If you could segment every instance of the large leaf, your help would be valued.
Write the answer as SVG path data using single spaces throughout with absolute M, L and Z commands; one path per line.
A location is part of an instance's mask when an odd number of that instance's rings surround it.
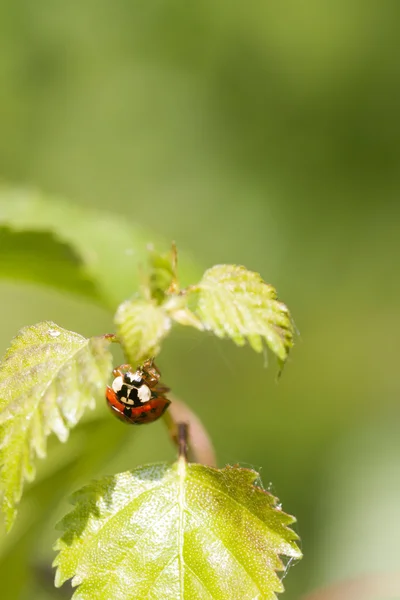
M 280 510 L 275 497 L 253 485 L 258 475 L 255 471 L 236 468 L 214 469 L 180 461 L 174 465 L 161 464 L 146 466 L 92 483 L 72 496 L 76 508 L 62 520 L 63 535 L 55 546 L 59 553 L 54 563 L 57 567 L 56 586 L 73 577 L 73 586 L 80 586 L 72 598 L 79 600 L 170 600 L 174 598 L 185 600 L 231 600 L 272 599 L 284 588 L 276 572 L 284 569 L 281 557 L 300 558 L 301 554 L 295 542 L 297 535 L 288 526 L 295 520 Z
M 72 252 L 80 259 L 80 267 L 87 277 L 98 289 L 99 296 L 105 304 L 113 306 L 132 294 L 137 284 L 138 275 L 137 270 L 139 261 L 144 261 L 146 254 L 145 237 L 139 227 L 135 227 L 125 219 L 118 216 L 79 206 L 56 198 L 46 197 L 42 194 L 31 190 L 4 188 L 0 191 L 0 223 L 18 232 L 35 231 L 52 233 L 55 240 L 68 244 Z M 53 264 L 50 263 L 46 272 L 43 266 L 43 283 L 54 285 L 53 274 Z M 36 253 L 36 244 L 31 244 L 32 260 Z M 2 275 L 0 262 L 0 276 Z
M 162 308 L 150 300 L 134 299 L 125 302 L 120 305 L 115 317 L 115 322 L 117 326 L 117 334 L 128 360 L 134 365 L 148 358 L 156 355 L 159 352 L 161 340 L 166 336 L 170 329 L 171 325 L 171 321 Z
M 194 313 L 200 320 L 205 328 L 213 332 L 221 338 L 229 337 L 238 345 L 244 345 L 247 340 L 255 351 L 261 352 L 263 347 L 263 340 L 277 356 L 282 365 L 287 358 L 288 353 L 293 344 L 294 327 L 287 306 L 278 300 L 276 290 L 270 285 L 265 283 L 259 274 L 249 271 L 242 266 L 232 265 L 217 265 L 206 271 L 199 284 L 187 289 L 189 303 Z
M 48 232 L 16 231 L 0 226 L 0 277 L 4 279 L 17 280 L 48 285 L 63 291 L 81 295 L 96 302 L 101 302 L 101 295 L 94 282 L 88 278 L 82 259 L 69 244 L 63 242 Z
M 111 368 L 111 355 L 107 349 L 108 342 L 101 338 L 87 339 L 75 333 L 65 330 L 48 321 L 22 329 L 14 339 L 0 366 L 0 491 L 2 495 L 2 506 L 9 528 L 16 514 L 16 507 L 21 497 L 24 480 L 33 480 L 35 473 L 34 456 L 44 457 L 46 453 L 46 439 L 53 431 L 61 441 L 67 440 L 69 429 L 76 425 L 87 407 L 93 408 L 97 396 L 103 393 Z
M 16 188 L 0 187 L 0 277 L 33 281 L 74 292 L 85 293 L 90 300 L 96 299 L 98 303 L 114 308 L 137 290 L 139 279 L 139 265 L 146 264 L 148 256 L 147 245 L 150 241 L 159 244 L 153 231 L 134 225 L 125 217 L 80 206 L 30 190 Z M 182 257 L 181 272 L 184 279 L 196 269 Z M 43 236 L 31 238 L 22 235 L 33 232 Z M 14 257 L 10 259 L 9 243 L 13 248 Z M 42 239 L 45 233 L 52 235 Z M 9 268 L 11 259 L 14 268 Z M 47 249 L 42 249 L 44 243 Z

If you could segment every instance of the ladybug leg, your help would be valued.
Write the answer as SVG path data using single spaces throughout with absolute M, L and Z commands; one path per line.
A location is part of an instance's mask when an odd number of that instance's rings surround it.
M 158 369 L 155 365 L 153 359 L 149 359 L 144 362 L 142 368 L 145 382 L 152 390 L 156 386 L 160 378 L 160 373 Z
M 156 365 L 153 358 L 150 358 L 145 361 L 142 366 L 142 369 L 147 372 L 152 374 L 152 375 L 160 377 L 161 376 L 161 372 L 160 371 Z
M 151 361 L 151 365 L 152 371 L 160 377 L 161 375 L 161 373 L 159 369 L 156 365 L 153 359 Z
M 130 364 L 123 364 L 113 370 L 113 375 L 114 377 L 123 376 L 125 372 L 130 371 L 132 368 Z
M 150 359 L 145 360 L 142 365 L 143 370 L 147 370 L 152 368 L 153 366 L 153 358 L 148 358 Z
M 159 377 L 161 377 L 161 372 L 160 370 L 154 362 L 153 360 L 153 368 Z
M 170 390 L 170 388 L 162 384 L 157 384 L 154 389 L 154 393 L 155 392 L 160 395 L 163 395 L 169 392 Z

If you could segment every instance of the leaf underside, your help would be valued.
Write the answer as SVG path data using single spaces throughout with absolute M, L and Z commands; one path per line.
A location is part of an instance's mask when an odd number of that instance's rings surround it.
M 284 589 L 277 573 L 284 568 L 281 556 L 299 559 L 301 555 L 295 541 L 298 537 L 289 527 L 295 519 L 280 510 L 275 497 L 253 485 L 258 475 L 255 471 L 229 467 L 219 470 L 195 464 L 187 464 L 181 461 L 173 465 L 159 464 L 146 466 L 92 483 L 73 495 L 74 510 L 60 522 L 64 533 L 55 546 L 59 553 L 53 565 L 57 567 L 56 586 L 73 577 L 72 585 L 79 586 L 73 596 L 73 600 L 172 600 L 233 600 L 274 599 Z
M 101 303 L 100 293 L 95 284 L 87 275 L 82 259 L 71 246 L 58 239 L 50 232 L 30 231 L 15 231 L 5 227 L 0 227 L 0 278 L 15 281 L 21 281 L 40 284 L 84 297 L 97 303 Z
M 221 338 L 230 337 L 237 345 L 241 346 L 248 342 L 255 351 L 259 352 L 263 350 L 264 341 L 282 364 L 286 361 L 290 349 L 293 345 L 294 329 L 290 314 L 286 305 L 278 300 L 276 290 L 270 285 L 265 283 L 259 274 L 248 270 L 241 266 L 233 265 L 217 265 L 206 271 L 199 284 L 188 289 L 189 304 L 194 313 L 200 320 L 205 328 L 211 331 Z
M 130 300 L 121 304 L 115 316 L 118 337 L 130 362 L 135 365 L 150 357 L 157 355 L 160 349 L 160 343 L 169 332 L 171 325 L 171 320 L 164 311 L 162 307 L 157 305 L 151 301 L 139 300 Z
M 50 197 L 34 190 L 19 188 L 0 187 L 0 224 L 17 233 L 28 232 L 52 232 L 54 244 L 67 244 L 72 252 L 79 260 L 79 264 L 71 263 L 70 268 L 77 267 L 98 290 L 97 301 L 104 306 L 112 307 L 131 295 L 138 281 L 137 267 L 140 260 L 145 260 L 147 237 L 139 227 L 116 215 L 76 205 L 58 198 Z M 57 280 L 53 280 L 53 271 L 50 267 L 46 270 L 47 260 L 42 268 L 42 282 L 57 287 Z M 37 252 L 34 244 L 30 249 L 33 257 Z M 0 262 L 0 278 L 2 273 Z M 91 293 L 89 299 L 94 299 Z
M 42 458 L 46 455 L 46 439 L 53 432 L 62 442 L 67 439 L 70 428 L 76 425 L 86 408 L 94 408 L 95 398 L 103 393 L 111 368 L 111 355 L 107 349 L 108 342 L 100 338 L 87 339 L 75 333 L 66 330 L 51 322 L 44 322 L 22 329 L 13 340 L 0 366 L 0 490 L 7 526 L 11 527 L 16 514 L 16 506 L 20 500 L 24 481 L 32 481 L 35 475 L 35 456 Z
M 115 309 L 118 304 L 131 296 L 137 288 L 139 281 L 139 265 L 145 263 L 148 257 L 147 246 L 150 240 L 163 247 L 165 243 L 157 238 L 152 231 L 130 222 L 127 218 L 114 213 L 81 206 L 29 189 L 8 187 L 3 185 L 0 189 L 0 278 L 26 281 L 39 283 L 82 295 L 104 307 Z M 180 262 L 182 278 L 190 279 L 199 270 L 183 256 Z M 9 242 L 13 248 L 13 255 L 10 259 Z M 32 264 L 33 269 L 26 269 L 27 261 Z M 35 234 L 39 237 L 34 239 L 28 237 Z M 66 275 L 66 280 L 62 279 L 61 274 Z M 13 269 L 9 268 L 12 261 Z

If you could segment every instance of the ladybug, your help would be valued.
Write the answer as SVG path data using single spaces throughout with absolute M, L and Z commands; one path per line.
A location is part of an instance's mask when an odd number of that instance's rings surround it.
M 125 364 L 118 367 L 113 370 L 114 379 L 111 386 L 106 388 L 106 399 L 108 405 L 116 417 L 127 423 L 134 424 L 146 424 L 154 421 L 161 417 L 171 402 L 164 396 L 170 388 L 159 384 L 160 374 L 152 359 L 148 359 L 133 372 L 131 365 Z

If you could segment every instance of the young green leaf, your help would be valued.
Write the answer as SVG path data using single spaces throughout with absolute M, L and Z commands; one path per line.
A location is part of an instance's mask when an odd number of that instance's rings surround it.
M 52 233 L 55 245 L 59 242 L 69 245 L 70 249 L 79 259 L 77 266 L 97 288 L 99 303 L 112 307 L 132 294 L 138 282 L 138 261 L 147 259 L 146 238 L 140 228 L 133 226 L 125 219 L 93 209 L 86 208 L 30 190 L 4 187 L 0 189 L 0 223 L 17 233 L 39 231 Z M 43 268 L 43 283 L 55 286 L 58 280 L 53 280 L 53 269 L 47 260 L 48 269 Z M 37 251 L 33 244 L 30 249 L 33 256 Z M 0 277 L 2 272 L 0 263 Z
M 101 295 L 94 282 L 88 278 L 82 258 L 75 252 L 71 245 L 64 243 L 49 232 L 29 231 L 17 231 L 0 226 L 0 277 L 7 280 L 37 283 L 82 296 L 96 303 L 101 303 Z
M 49 321 L 22 329 L 14 339 L 0 366 L 0 493 L 2 497 L 2 506 L 8 527 L 12 525 L 21 496 L 24 480 L 33 480 L 35 473 L 34 456 L 42 457 L 46 456 L 46 439 L 53 431 L 61 441 L 67 440 L 69 429 L 77 424 L 85 409 L 94 407 L 95 398 L 103 392 L 111 370 L 111 355 L 107 349 L 108 342 L 102 338 L 87 339 L 75 333 L 66 330 Z
M 276 290 L 270 285 L 265 283 L 259 274 L 249 271 L 243 267 L 234 265 L 217 265 L 206 271 L 200 283 L 187 289 L 188 302 L 195 315 L 200 319 L 205 329 L 212 331 L 220 338 L 229 337 L 238 345 L 244 345 L 246 339 L 255 351 L 261 352 L 263 347 L 263 340 L 276 355 L 282 365 L 286 361 L 289 351 L 293 344 L 294 328 L 287 306 L 278 300 Z
M 115 317 L 118 337 L 130 362 L 135 365 L 150 357 L 155 356 L 159 351 L 161 341 L 166 336 L 170 329 L 171 325 L 171 321 L 162 308 L 150 300 L 137 299 L 124 302 L 119 307 Z
M 150 269 L 149 286 L 150 296 L 160 305 L 165 299 L 168 293 L 178 291 L 177 272 L 177 250 L 174 244 L 168 253 L 162 253 L 156 252 L 153 248 L 149 247 L 149 263 Z
M 255 471 L 230 467 L 220 470 L 196 464 L 187 464 L 181 459 L 174 465 L 161 464 L 146 466 L 92 483 L 72 496 L 76 508 L 60 522 L 64 533 L 55 546 L 59 553 L 53 564 L 57 567 L 56 586 L 71 578 L 74 586 L 80 586 L 72 598 L 79 600 L 169 600 L 173 598 L 215 600 L 273 599 L 284 589 L 276 572 L 284 569 L 281 556 L 298 559 L 302 556 L 295 542 L 297 536 L 289 527 L 295 520 L 281 511 L 275 497 L 253 485 L 258 476 Z
M 10 252 L 7 243 L 0 243 L 0 277 L 32 281 L 34 272 L 34 281 L 72 292 L 84 293 L 90 300 L 114 309 L 121 302 L 132 295 L 139 285 L 139 265 L 147 263 L 148 255 L 147 244 L 151 240 L 158 245 L 159 241 L 152 231 L 132 223 L 125 217 L 77 205 L 30 190 L 1 186 L 0 191 L 0 226 L 7 229 L 9 239 L 13 233 L 13 269 L 9 268 Z M 183 257 L 181 261 L 181 274 L 186 281 L 198 271 Z M 34 234 L 51 234 L 48 239 L 36 241 L 27 239 L 23 234 Z M 60 273 L 64 274 L 68 262 L 68 281 L 64 280 Z M 46 243 L 48 250 L 41 250 L 41 243 Z M 32 268 L 27 268 L 27 255 Z

